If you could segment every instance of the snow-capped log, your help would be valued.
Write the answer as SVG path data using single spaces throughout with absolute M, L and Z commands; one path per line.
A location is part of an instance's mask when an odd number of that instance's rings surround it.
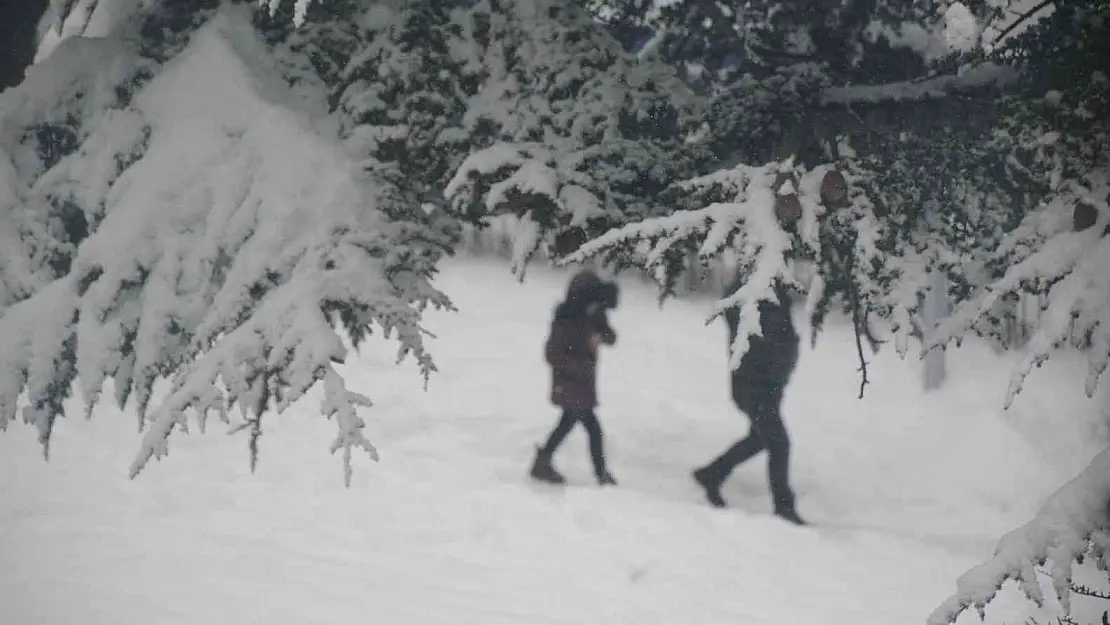
M 1046 600 L 1038 579 L 1039 566 L 1042 562 L 1050 577 L 1055 594 L 1065 612 L 1069 611 L 1073 562 L 1090 559 L 1102 571 L 1110 571 L 1110 448 L 1097 456 L 1081 474 L 1066 484 L 1048 499 L 1030 522 L 1004 536 L 998 544 L 992 557 L 961 576 L 957 583 L 957 592 L 936 609 L 928 618 L 927 625 L 950 625 L 964 610 L 974 607 L 978 612 L 981 620 L 984 616 L 984 609 L 1007 579 L 1015 580 L 1024 594 L 1039 606 Z
M 1073 227 L 1074 231 L 1079 232 L 1086 230 L 1094 226 L 1098 220 L 1099 216 L 1099 211 L 1092 203 L 1085 201 L 1077 202 L 1073 211 Z M 1108 223 L 1102 232 L 1102 236 L 1110 235 L 1110 223 Z
M 303 86 L 296 95 L 252 25 L 249 7 L 224 4 L 177 55 L 159 68 L 128 102 L 108 111 L 93 109 L 78 117 L 80 148 L 49 167 L 12 164 L 22 186 L 5 188 L 5 216 L 45 209 L 52 196 L 73 202 L 90 215 L 91 232 L 76 249 L 71 270 L 33 291 L 0 313 L 0 428 L 15 418 L 21 394 L 27 393 L 23 419 L 37 425 L 44 446 L 76 379 L 90 411 L 108 377 L 114 380 L 120 405 L 133 396 L 145 434 L 131 474 L 167 452 L 170 433 L 187 428 L 186 414 L 194 412 L 202 429 L 210 410 L 225 420 L 235 406 L 253 423 L 268 409 L 279 413 L 322 380 L 323 411 L 339 429 L 332 450 L 343 449 L 346 479 L 350 480 L 350 449 L 360 447 L 375 456 L 357 409 L 370 401 L 348 390 L 334 365 L 347 357 L 337 324 L 357 343 L 376 326 L 397 337 L 399 360 L 412 354 L 426 378 L 435 367 L 424 347 L 420 312 L 427 306 L 450 307 L 450 301 L 429 283 L 449 239 L 424 225 L 386 213 L 389 185 L 368 176 L 319 119 L 326 110 L 326 92 Z M 0 121 L 13 125 L 40 89 L 81 90 L 71 75 L 50 69 L 78 67 L 85 43 L 67 42 L 56 50 L 35 80 L 3 95 Z M 171 393 L 149 410 L 155 381 L 165 377 L 172 381 Z M 5 153 L 20 155 L 25 136 L 8 130 L 3 136 Z M 104 67 L 93 63 L 82 78 L 112 87 Z M 118 176 L 94 175 L 105 162 L 119 164 Z M 97 45 L 130 45 L 124 33 Z M 107 140 L 121 127 L 144 132 L 129 132 L 117 143 Z M 142 155 L 130 155 L 138 141 Z M 67 183 L 92 180 L 92 186 Z
M 803 211 L 797 192 L 797 180 L 792 172 L 781 172 L 776 177 L 772 185 L 772 190 L 775 194 L 775 202 L 774 209 L 775 215 L 782 226 L 790 226 L 802 217 Z
M 838 169 L 829 169 L 822 178 L 820 188 L 820 197 L 823 204 L 828 207 L 833 208 L 842 208 L 846 207 L 849 201 L 849 197 L 846 178 Z

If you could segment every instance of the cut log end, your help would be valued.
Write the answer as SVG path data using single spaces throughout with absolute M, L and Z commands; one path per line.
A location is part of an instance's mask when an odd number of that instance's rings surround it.
M 1092 204 L 1081 201 L 1076 204 L 1073 213 L 1073 227 L 1076 232 L 1081 232 L 1095 225 L 1098 218 L 1098 211 Z
M 802 216 L 802 207 L 798 194 L 776 195 L 775 206 L 775 214 L 780 223 L 784 226 L 788 226 L 798 221 Z
M 823 205 L 834 208 L 842 208 L 848 205 L 848 193 L 847 182 L 842 173 L 837 170 L 833 169 L 827 172 L 822 179 L 820 190 L 820 195 Z
M 589 239 L 584 229 L 575 226 L 566 229 L 556 235 L 550 249 L 556 258 L 561 258 L 574 253 Z

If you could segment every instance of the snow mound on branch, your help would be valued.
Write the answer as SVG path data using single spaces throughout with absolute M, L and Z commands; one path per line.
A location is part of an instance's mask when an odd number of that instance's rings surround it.
M 541 225 L 557 222 L 559 213 L 569 215 L 568 226 L 584 226 L 589 220 L 607 214 L 601 199 L 585 187 L 590 180 L 576 168 L 583 158 L 582 153 L 558 154 L 538 144 L 499 142 L 487 148 L 476 151 L 465 158 L 445 188 L 444 194 L 455 211 L 465 212 L 468 206 L 481 201 L 486 215 L 494 216 L 510 213 L 521 220 L 514 237 L 511 271 L 523 281 L 528 260 L 543 244 L 544 229 Z M 504 178 L 492 183 L 485 181 L 489 188 L 481 188 L 484 179 L 492 174 L 502 174 Z M 523 204 L 513 201 L 521 197 L 528 197 L 534 201 Z
M 334 419 L 339 430 L 331 450 L 343 449 L 346 476 L 349 481 L 351 448 L 360 447 L 376 457 L 356 410 L 370 401 L 348 390 L 333 365 L 346 359 L 347 350 L 333 326 L 337 318 L 354 337 L 375 323 L 400 340 L 399 359 L 412 352 L 426 376 L 435 368 L 423 346 L 419 312 L 428 304 L 449 308 L 450 302 L 427 282 L 437 257 L 404 222 L 389 221 L 379 209 L 381 186 L 361 173 L 335 137 L 321 136 L 299 106 L 250 22 L 248 9 L 224 6 L 135 98 L 131 114 L 143 117 L 150 129 L 149 148 L 105 193 L 104 221 L 79 248 L 72 273 L 0 316 L 0 345 L 7 367 L 0 372 L 0 428 L 13 418 L 20 393 L 26 387 L 30 404 L 23 415 L 48 433 L 75 374 L 91 408 L 107 378 L 113 376 L 121 405 L 133 390 L 141 422 L 149 426 L 131 470 L 135 476 L 150 459 L 166 455 L 168 437 L 175 428 L 187 429 L 186 412 L 196 412 L 201 428 L 210 410 L 228 421 L 227 409 L 237 405 L 248 419 L 254 446 L 260 415 L 271 407 L 281 412 L 320 380 L 324 382 L 321 412 Z M 153 384 L 164 375 L 172 377 L 172 392 L 147 415 Z

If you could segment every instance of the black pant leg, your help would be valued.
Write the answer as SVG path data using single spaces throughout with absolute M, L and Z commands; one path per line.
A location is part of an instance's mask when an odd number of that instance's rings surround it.
M 606 471 L 606 463 L 604 451 L 603 435 L 600 423 L 593 410 L 584 410 L 577 413 L 578 419 L 586 429 L 589 439 L 589 448 L 593 466 L 596 475 L 601 477 Z
M 577 420 L 576 416 L 573 411 L 566 409 L 563 412 L 559 421 L 540 452 L 548 456 L 552 455 L 562 443 L 573 427 Z
M 751 415 L 753 428 L 758 431 L 768 451 L 768 473 L 771 492 L 776 510 L 792 510 L 794 506 L 794 494 L 789 484 L 789 471 L 790 441 L 781 414 L 781 397 L 774 397 Z
M 753 426 L 750 430 L 748 436 L 734 444 L 708 465 L 704 470 L 711 480 L 718 483 L 724 482 L 736 467 L 754 456 L 764 449 L 765 445 L 758 430 Z

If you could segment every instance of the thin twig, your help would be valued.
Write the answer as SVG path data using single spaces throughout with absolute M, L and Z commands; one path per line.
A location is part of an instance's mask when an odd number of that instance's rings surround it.
M 864 389 L 869 382 L 867 372 L 867 362 L 863 350 L 859 314 L 859 301 L 857 289 L 854 280 L 850 275 L 851 285 L 851 291 L 853 314 L 853 321 L 855 338 L 860 366 L 858 370 L 861 374 L 861 384 L 858 399 L 864 398 Z
M 1031 9 L 1022 14 L 1013 22 L 1008 26 L 992 41 L 992 45 L 998 43 L 1013 31 L 1017 27 L 1032 17 L 1032 16 L 1046 7 L 1053 4 L 1055 0 L 1044 0 Z
M 872 350 L 873 355 L 877 355 L 880 347 L 885 342 L 878 339 L 874 336 L 872 328 L 869 321 L 872 310 L 871 306 L 869 303 L 864 312 L 862 324 L 864 336 L 867 340 Z

